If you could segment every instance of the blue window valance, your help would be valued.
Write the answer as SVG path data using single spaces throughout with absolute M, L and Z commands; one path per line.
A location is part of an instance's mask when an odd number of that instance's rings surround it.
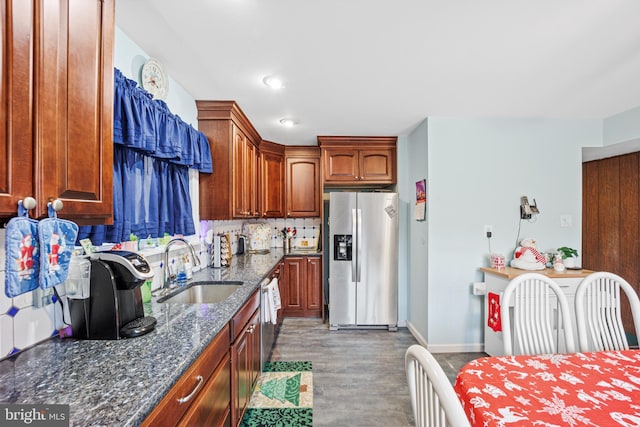
M 153 100 L 151 95 L 138 86 L 136 82 L 125 77 L 119 70 L 115 68 L 114 91 L 114 156 L 113 187 L 114 225 L 79 227 L 78 240 L 89 237 L 96 246 L 108 241 L 114 243 L 128 240 L 131 233 L 141 238 L 160 237 L 166 233 L 190 235 L 195 233 L 189 189 L 189 167 L 204 172 L 212 172 L 211 152 L 206 136 L 172 113 L 163 101 Z
M 210 148 L 206 137 L 203 133 L 198 131 L 190 124 L 186 123 L 177 115 L 172 114 L 164 100 L 154 100 L 150 94 L 138 86 L 136 82 L 124 76 L 119 70 L 115 68 L 114 77 L 114 143 L 119 144 L 155 158 L 163 159 L 169 162 L 197 169 L 201 172 L 212 172 L 212 165 Z

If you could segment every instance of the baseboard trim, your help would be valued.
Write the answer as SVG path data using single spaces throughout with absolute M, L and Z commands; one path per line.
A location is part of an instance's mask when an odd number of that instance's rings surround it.
M 480 343 L 470 344 L 428 344 L 426 340 L 412 324 L 410 321 L 406 321 L 407 328 L 417 341 L 428 350 L 433 353 L 455 353 L 478 352 L 484 352 L 484 344 Z

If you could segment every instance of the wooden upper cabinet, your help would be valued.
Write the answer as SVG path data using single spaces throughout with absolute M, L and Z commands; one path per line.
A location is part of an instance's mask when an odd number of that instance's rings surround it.
M 286 167 L 285 176 L 286 202 L 286 217 L 316 217 L 320 216 L 321 195 L 320 172 L 320 151 L 318 147 L 298 146 L 285 146 L 285 163 Z
M 397 183 L 397 173 L 396 169 L 397 155 L 396 142 L 398 137 L 382 137 L 378 136 L 366 137 L 331 136 L 319 136 L 318 141 L 322 152 L 323 174 L 324 183 L 330 185 L 389 185 Z
M 285 193 L 284 188 L 285 182 L 285 178 L 284 174 L 285 170 L 284 153 L 285 149 L 283 145 L 263 140 L 260 144 L 260 193 L 261 216 L 271 218 L 281 218 L 285 216 Z
M 65 207 L 57 215 L 83 223 L 106 223 L 112 220 L 113 126 L 113 68 L 114 0 L 92 0 L 71 2 L 60 0 L 41 2 L 18 0 L 5 0 L 2 10 L 2 32 L 0 108 L 0 149 L 3 155 L 0 161 L 0 215 L 15 215 L 18 200 L 33 196 L 38 203 L 33 216 L 46 216 L 48 201 L 61 199 Z
M 207 136 L 211 148 L 213 173 L 200 173 L 199 184 L 200 218 L 204 220 L 220 219 L 246 218 L 259 216 L 258 196 L 259 144 L 261 138 L 240 108 L 234 101 L 196 101 L 198 112 L 198 129 Z
M 237 218 L 258 216 L 257 177 L 258 179 L 257 166 L 258 151 L 253 141 L 248 138 L 237 126 L 233 125 L 233 139 L 234 143 L 233 165 L 232 169 L 233 173 L 233 216 Z

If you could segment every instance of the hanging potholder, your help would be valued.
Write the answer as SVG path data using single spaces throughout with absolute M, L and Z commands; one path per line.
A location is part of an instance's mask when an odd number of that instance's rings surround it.
M 57 218 L 57 214 L 49 203 L 49 218 L 40 221 L 38 228 L 39 240 L 42 255 L 40 259 L 40 287 L 44 289 L 58 285 L 62 283 L 66 280 L 68 273 L 70 260 L 72 255 L 78 232 L 78 227 L 74 222 Z
M 18 217 L 12 218 L 7 225 L 5 244 L 6 257 L 5 264 L 5 294 L 9 297 L 14 297 L 38 288 L 39 271 L 38 228 L 38 221 L 29 218 L 27 210 L 19 202 L 18 209 Z

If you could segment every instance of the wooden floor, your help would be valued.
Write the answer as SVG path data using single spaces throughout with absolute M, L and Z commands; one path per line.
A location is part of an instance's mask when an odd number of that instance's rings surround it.
M 404 355 L 407 348 L 417 342 L 406 328 L 399 328 L 398 332 L 389 332 L 385 330 L 349 330 L 329 331 L 328 324 L 316 319 L 285 318 L 272 353 L 272 361 L 311 361 L 313 373 L 313 415 L 314 427 L 352 427 L 356 426 L 381 427 L 401 427 L 414 425 L 411 406 L 404 368 Z M 461 366 L 471 360 L 484 355 L 483 353 L 434 354 L 452 382 Z

